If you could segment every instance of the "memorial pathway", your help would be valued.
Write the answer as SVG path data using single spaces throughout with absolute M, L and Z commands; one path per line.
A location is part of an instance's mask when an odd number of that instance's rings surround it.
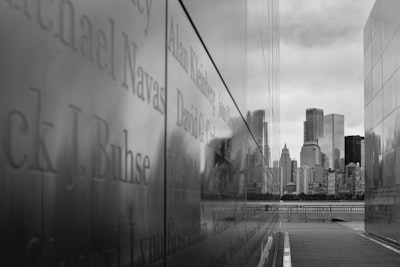
M 293 267 L 314 266 L 341 266 L 370 267 L 374 266 L 385 267 L 391 266 L 396 267 L 400 266 L 400 249 L 396 249 L 392 250 L 368 239 L 363 234 L 364 230 L 363 223 L 343 223 L 331 222 L 329 223 L 282 223 L 281 238 L 283 238 L 285 232 L 288 232 L 290 245 L 291 261 Z M 278 260 L 277 262 L 283 262 Z

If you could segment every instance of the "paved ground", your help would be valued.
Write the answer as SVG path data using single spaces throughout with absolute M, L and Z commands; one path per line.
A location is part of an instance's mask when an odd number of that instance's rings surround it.
M 281 238 L 284 232 L 289 232 L 292 265 L 293 267 L 328 266 L 347 266 L 384 267 L 389 266 L 400 267 L 400 254 L 371 241 L 361 235 L 364 228 L 362 223 L 343 223 L 332 222 L 328 223 L 282 223 Z

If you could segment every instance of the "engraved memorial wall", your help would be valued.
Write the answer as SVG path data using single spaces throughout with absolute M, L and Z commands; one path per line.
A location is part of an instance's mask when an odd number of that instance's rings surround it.
M 186 6 L 181 1 L 122 0 L 116 1 L 32 0 L 1 0 L 0 6 L 0 207 L 1 265 L 18 266 L 252 266 L 271 261 L 276 238 L 278 217 L 272 200 L 262 204 L 252 204 L 247 201 L 247 191 L 255 169 L 264 182 L 264 192 L 274 196 L 274 185 L 278 184 L 243 115 L 247 107 L 238 108 L 234 96 L 247 95 L 245 74 L 240 75 L 240 86 L 227 77 L 229 64 L 216 63 Z M 241 55 L 233 61 L 242 62 L 246 67 L 246 45 L 240 44 Z M 236 92 L 232 98 L 229 83 L 234 84 Z M 245 0 L 236 2 L 242 6 L 248 4 Z

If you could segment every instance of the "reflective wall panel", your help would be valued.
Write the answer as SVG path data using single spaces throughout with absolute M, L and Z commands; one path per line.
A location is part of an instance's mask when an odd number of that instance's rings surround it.
M 366 186 L 365 199 L 366 203 L 365 222 L 365 227 L 368 232 L 400 244 L 400 174 L 399 170 L 400 158 L 400 149 L 399 137 L 400 133 L 399 122 L 399 101 L 400 89 L 399 70 L 400 63 L 399 34 L 400 18 L 396 15 L 400 10 L 400 1 L 387 1 L 377 0 L 366 24 L 364 30 L 365 92 L 365 120 L 366 152 Z
M 0 266 L 255 266 L 272 263 L 278 228 L 277 198 L 279 181 L 272 168 L 269 147 L 278 146 L 279 136 L 279 104 L 263 107 L 261 112 L 247 109 L 248 94 L 255 98 L 253 91 L 247 89 L 249 32 L 247 10 L 252 1 L 207 1 L 200 5 L 194 1 L 78 0 L 6 0 L 0 2 Z M 214 28 L 209 26 L 201 8 L 231 18 Z M 277 104 L 279 87 L 267 87 L 261 95 L 275 94 L 267 100 Z M 272 60 L 266 70 L 279 76 Z M 269 76 L 260 72 L 265 84 L 272 83 Z M 274 12 L 264 14 L 277 20 L 277 7 Z M 260 26 L 268 32 L 269 25 Z M 235 44 L 226 49 L 233 39 Z
M 213 59 L 236 104 L 243 115 L 247 114 L 251 116 L 255 113 L 264 112 L 263 119 L 265 123 L 265 134 L 259 143 L 263 148 L 267 163 L 271 168 L 280 158 L 279 137 L 279 50 L 279 0 L 220 0 L 216 1 L 210 0 L 203 1 L 183 0 L 184 5 L 191 19 L 194 23 L 209 53 Z
M 245 121 L 228 92 L 222 78 L 213 64 L 212 59 L 201 42 L 201 34 L 197 34 L 181 6 L 178 2 L 170 1 L 168 12 L 168 32 L 167 37 L 168 57 L 167 72 L 168 70 L 167 148 L 167 265 L 174 266 L 209 266 L 225 265 L 229 266 L 256 265 L 263 261 L 272 261 L 267 248 L 275 244 L 277 213 L 264 206 L 246 204 L 247 182 L 251 177 L 259 176 L 259 182 L 269 189 L 272 196 L 273 187 L 265 182 L 267 173 L 262 152 L 249 132 Z
M 247 5 L 247 0 L 205 0 L 201 1 L 191 0 L 183 0 L 184 5 L 188 12 L 208 50 L 222 75 L 241 112 L 245 114 L 248 108 L 247 102 L 247 98 L 251 96 L 247 93 L 246 81 L 247 77 L 246 66 L 242 62 L 246 62 L 247 54 L 246 42 L 242 41 L 248 39 L 246 24 L 248 20 L 246 9 Z
M 0 113 L 2 148 L 0 159 L 0 208 L 1 212 L 0 229 L 4 255 L 0 258 L 12 266 L 112 266 L 145 265 L 163 262 L 164 153 L 165 77 L 165 3 L 157 0 L 151 7 L 151 18 L 132 1 L 119 1 L 117 5 L 109 1 L 0 1 L 0 8 L 0 100 Z M 158 243 L 153 254 L 149 253 L 149 241 Z

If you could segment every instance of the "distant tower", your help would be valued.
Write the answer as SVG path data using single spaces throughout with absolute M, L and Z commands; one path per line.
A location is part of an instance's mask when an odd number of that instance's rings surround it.
M 311 108 L 310 109 L 306 109 L 306 120 L 304 123 L 304 143 L 310 141 L 318 142 L 318 139 L 324 135 L 324 120 L 323 109 Z
M 282 148 L 282 150 L 281 157 L 279 162 L 279 166 L 281 170 L 281 179 L 282 179 L 281 183 L 282 187 L 281 190 L 281 194 L 283 194 L 284 188 L 286 188 L 287 183 L 291 180 L 291 160 L 288 148 L 287 147 L 285 143 L 283 150 Z

